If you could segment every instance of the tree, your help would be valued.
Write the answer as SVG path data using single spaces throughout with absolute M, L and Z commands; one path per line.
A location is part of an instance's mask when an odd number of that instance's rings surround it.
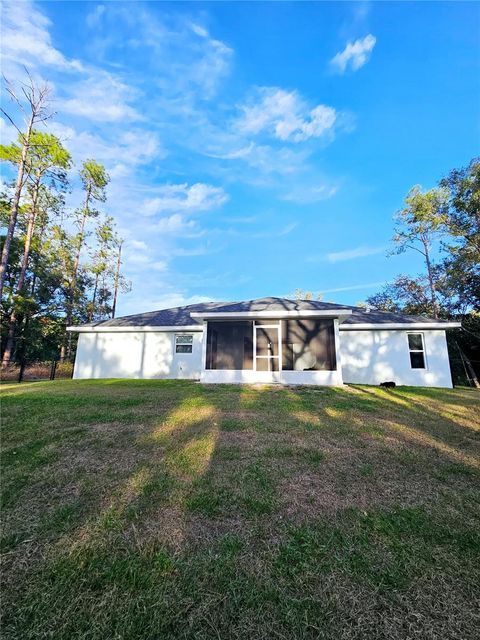
M 397 313 L 401 312 L 413 315 L 432 315 L 433 311 L 428 282 L 425 277 L 411 277 L 404 275 L 399 275 L 392 283 L 388 283 L 381 292 L 367 298 L 367 305 L 371 306 L 376 309 Z
M 449 190 L 449 205 L 445 221 L 445 227 L 449 238 L 444 247 L 447 253 L 443 266 L 444 275 L 442 284 L 445 294 L 449 296 L 457 312 L 464 314 L 470 309 L 480 309 L 480 159 L 473 159 L 467 167 L 457 170 L 453 170 L 448 176 L 440 181 L 441 186 Z
M 92 202 L 106 202 L 106 188 L 110 179 L 104 167 L 94 160 L 91 159 L 84 162 L 80 171 L 80 175 L 83 188 L 85 193 L 83 205 L 76 213 L 78 227 L 79 231 L 75 240 L 75 251 L 67 300 L 66 321 L 67 326 L 72 325 L 75 304 L 78 296 L 77 284 L 81 253 L 85 242 L 85 229 L 87 220 L 98 216 L 98 211 L 92 207 Z M 67 343 L 62 345 L 61 354 L 62 361 L 66 354 L 69 358 L 71 355 L 71 334 L 68 334 Z
M 120 272 L 122 261 L 121 263 L 122 248 L 124 240 L 118 237 L 116 238 L 117 258 L 114 282 L 114 288 L 112 310 L 112 318 L 115 318 L 116 309 L 118 294 L 119 287 L 121 283 L 121 276 Z
M 23 296 L 32 240 L 39 209 L 39 201 L 41 189 L 46 187 L 41 183 L 46 177 L 50 178 L 51 186 L 60 189 L 65 188 L 67 180 L 66 172 L 71 165 L 70 155 L 54 135 L 32 131 L 30 139 L 30 147 L 27 159 L 28 178 L 30 182 L 28 190 L 29 199 L 27 228 L 26 229 L 23 254 L 19 276 L 17 281 L 11 309 L 7 341 L 2 360 L 2 367 L 8 366 L 14 345 L 18 306 Z
M 480 260 L 480 158 L 474 158 L 466 168 L 452 170 L 449 175 L 440 181 L 440 186 L 449 192 L 449 204 L 445 221 L 445 225 L 450 235 L 461 241 L 461 245 L 471 251 L 470 258 L 478 264 Z
M 321 293 L 314 293 L 310 291 L 306 291 L 300 288 L 296 288 L 293 296 L 296 301 L 303 300 L 312 300 L 314 299 L 318 301 L 322 300 L 323 296 Z
M 29 83 L 22 85 L 18 95 L 7 81 L 7 91 L 23 113 L 24 123 L 18 127 L 12 117 L 2 109 L 3 113 L 18 132 L 18 139 L 12 144 L 0 146 L 0 158 L 15 167 L 16 178 L 0 195 L 0 225 L 8 231 L 1 239 L 1 304 L 0 326 L 4 365 L 25 358 L 28 350 L 28 358 L 57 358 L 59 347 L 61 356 L 71 356 L 75 341 L 72 335 L 66 336 L 65 323 L 72 324 L 115 315 L 119 291 L 127 291 L 131 288 L 121 272 L 122 239 L 117 235 L 113 218 L 102 219 L 92 235 L 89 222 L 98 217 L 97 203 L 105 202 L 109 177 L 104 167 L 93 159 L 84 162 L 79 172 L 84 194 L 82 205 L 71 215 L 66 208 L 67 174 L 71 166 L 70 155 L 55 136 L 39 130 L 36 124 L 48 119 L 48 86 L 38 87 L 29 77 Z M 92 261 L 81 260 L 85 252 Z
M 439 237 L 444 227 L 448 200 L 448 192 L 443 188 L 436 188 L 422 193 L 420 186 L 415 186 L 410 191 L 405 200 L 406 206 L 396 213 L 397 226 L 393 241 L 395 245 L 394 252 L 401 253 L 409 249 L 417 251 L 424 257 L 427 273 L 429 293 L 433 317 L 438 318 L 438 310 L 434 271 L 431 256 L 432 242 Z
M 427 266 L 427 274 L 413 277 L 404 275 L 398 276 L 395 281 L 386 285 L 382 291 L 366 299 L 370 305 L 387 311 L 434 315 L 433 302 L 438 314 L 446 318 L 462 319 L 462 329 L 448 330 L 447 335 L 454 378 L 464 382 L 473 377 L 467 372 L 476 369 L 477 376 L 480 375 L 480 159 L 476 158 L 471 161 L 467 167 L 453 170 L 439 182 L 439 188 L 422 194 L 417 187 L 408 194 L 414 197 L 409 200 L 401 218 L 405 225 L 397 240 L 401 248 L 416 248 L 424 256 Z M 432 241 L 441 238 L 440 253 L 444 257 L 433 266 L 429 252 Z M 412 247 L 412 241 L 416 241 L 417 245 Z
M 2 112 L 18 132 L 20 145 L 19 152 L 9 156 L 9 152 L 16 151 L 12 148 L 2 147 L 1 157 L 13 163 L 18 167 L 7 232 L 3 246 L 0 264 L 0 297 L 2 297 L 6 271 L 9 259 L 10 249 L 16 227 L 21 197 L 25 179 L 28 155 L 30 149 L 32 132 L 36 123 L 46 121 L 51 115 L 48 110 L 48 101 L 50 90 L 48 85 L 37 86 L 28 73 L 28 82 L 21 85 L 22 100 L 17 94 L 13 86 L 7 81 L 6 89 L 11 98 L 21 110 L 24 116 L 24 131 L 20 130 L 11 116 L 1 107 Z
M 103 289 L 105 289 L 105 276 L 109 270 L 112 271 L 113 248 L 115 239 L 113 226 L 114 222 L 112 217 L 106 217 L 104 221 L 97 225 L 95 232 L 97 242 L 97 246 L 92 256 L 92 263 L 91 270 L 94 275 L 95 280 L 92 300 L 89 310 L 89 322 L 93 320 L 96 314 L 97 295 L 99 292 L 99 283 L 104 284 Z M 105 293 L 103 296 L 105 302 Z

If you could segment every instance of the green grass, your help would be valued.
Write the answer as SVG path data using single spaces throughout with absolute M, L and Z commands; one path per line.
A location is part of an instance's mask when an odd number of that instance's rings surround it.
M 479 392 L 472 390 L 397 388 L 393 391 L 358 385 L 342 388 L 305 388 L 209 386 L 180 381 L 131 381 L 107 380 L 2 384 L 2 474 L 3 638 L 78 640 L 236 639 L 473 638 L 478 632 L 476 603 L 480 572 Z

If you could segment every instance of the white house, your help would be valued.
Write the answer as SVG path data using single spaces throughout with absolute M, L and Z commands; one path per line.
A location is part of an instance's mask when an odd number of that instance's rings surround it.
M 401 385 L 452 387 L 445 329 L 459 327 L 461 323 L 391 313 L 317 301 L 296 301 L 280 298 L 265 298 L 249 301 L 230 303 L 215 302 L 192 305 L 117 318 L 86 325 L 69 327 L 69 331 L 79 332 L 79 338 L 74 373 L 74 378 L 168 378 L 197 379 L 206 383 L 276 382 L 292 384 L 340 385 L 344 382 L 374 384 L 392 380 Z

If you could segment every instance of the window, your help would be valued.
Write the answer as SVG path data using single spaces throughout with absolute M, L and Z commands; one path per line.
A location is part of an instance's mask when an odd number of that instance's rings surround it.
M 207 335 L 206 368 L 217 370 L 251 370 L 253 367 L 253 323 L 250 321 L 225 321 L 223 322 L 208 322 Z
M 175 337 L 175 353 L 181 353 L 183 354 L 188 353 L 192 353 L 193 345 L 193 335 L 184 335 L 176 334 Z
M 333 320 L 300 319 L 282 321 L 282 369 L 290 371 L 303 371 L 336 370 L 335 339 L 334 324 Z
M 425 351 L 424 347 L 423 334 L 419 333 L 408 333 L 408 342 L 410 354 L 411 369 L 426 369 L 425 358 Z

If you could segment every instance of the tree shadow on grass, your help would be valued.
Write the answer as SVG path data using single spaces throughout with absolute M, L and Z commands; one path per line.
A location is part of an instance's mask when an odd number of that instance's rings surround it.
M 452 415 L 445 400 L 440 402 L 431 391 L 427 394 L 408 388 L 389 391 L 355 385 L 350 386 L 359 392 L 381 400 L 386 407 L 377 418 L 391 430 L 406 440 L 431 450 L 432 455 L 441 454 L 455 462 L 462 463 L 474 470 L 480 470 L 480 421 L 475 411 L 477 400 L 474 394 L 468 397 L 471 404 L 469 411 L 465 406 L 465 396 L 460 405 L 466 410 Z M 442 394 L 449 401 L 456 396 L 447 391 Z
M 11 585 L 12 606 L 7 613 L 7 637 L 35 638 L 41 633 L 59 638 L 258 637 L 336 638 L 354 631 L 377 638 L 364 612 L 381 624 L 375 609 L 393 610 L 381 591 L 408 590 L 418 575 L 414 561 L 425 571 L 429 552 L 428 540 L 436 530 L 437 553 L 446 545 L 470 554 L 468 532 L 457 531 L 448 516 L 474 487 L 467 463 L 441 480 L 434 474 L 470 451 L 461 438 L 455 448 L 450 441 L 466 428 L 399 390 L 400 404 L 370 388 L 340 389 L 184 385 L 159 383 L 151 395 L 142 384 L 141 405 L 127 383 L 110 382 L 118 398 L 133 401 L 115 410 L 115 401 L 97 391 L 98 400 L 106 402 L 107 417 L 99 424 L 88 417 L 82 455 L 70 460 L 72 476 L 80 472 L 90 484 L 77 513 L 65 513 L 65 494 L 59 493 L 57 508 L 33 533 L 32 555 L 23 556 L 22 579 Z M 452 494 L 444 515 L 448 526 L 431 519 L 424 507 L 432 509 L 442 494 Z M 45 484 L 35 512 L 47 511 L 55 500 Z M 440 424 L 450 445 L 442 448 L 432 434 Z M 454 608 L 469 602 L 447 589 Z M 444 561 L 455 559 L 457 576 L 466 570 L 455 553 Z M 65 457 L 82 448 L 78 444 L 61 450 Z M 435 580 L 423 585 L 428 594 Z

